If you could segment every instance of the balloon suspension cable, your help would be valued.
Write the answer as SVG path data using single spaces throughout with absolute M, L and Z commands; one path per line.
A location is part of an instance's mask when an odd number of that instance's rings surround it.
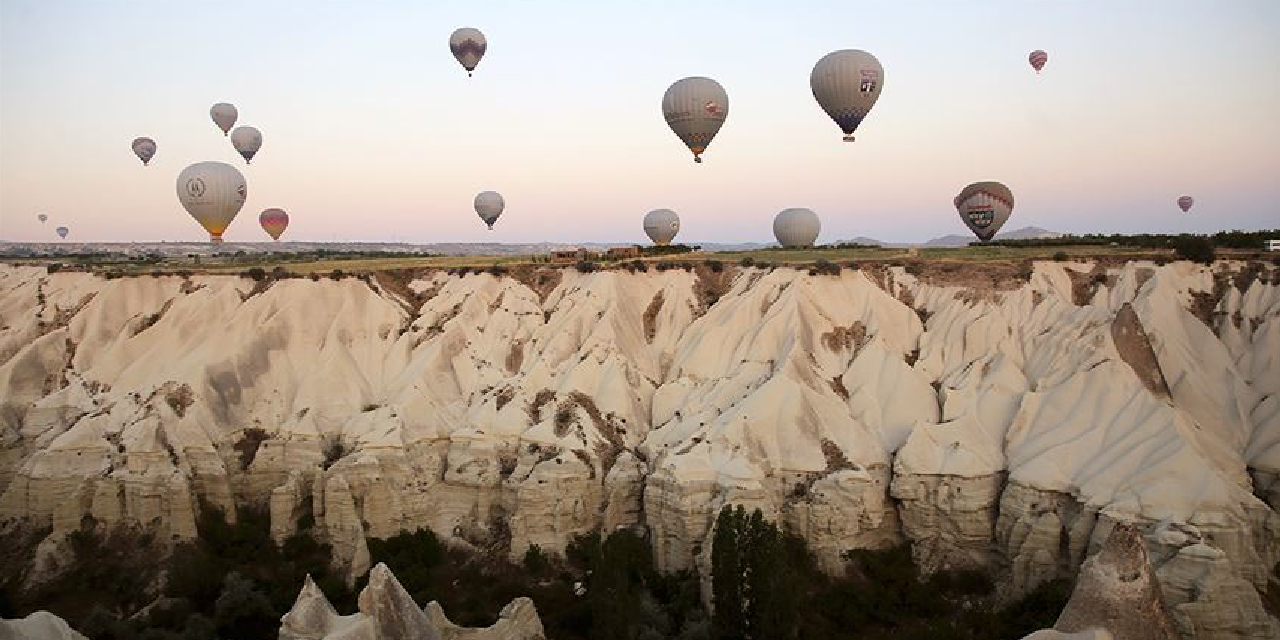
M 854 142 L 856 138 L 852 135 L 846 135 L 842 138 L 844 142 Z

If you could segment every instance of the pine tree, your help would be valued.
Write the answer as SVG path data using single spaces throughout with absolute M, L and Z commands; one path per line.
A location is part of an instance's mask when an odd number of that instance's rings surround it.
M 744 509 L 739 505 L 736 510 L 726 505 L 718 515 L 713 539 L 712 558 L 712 574 L 713 606 L 712 628 L 714 637 L 720 640 L 744 640 L 746 636 L 742 572 L 739 544 L 739 536 L 744 518 Z

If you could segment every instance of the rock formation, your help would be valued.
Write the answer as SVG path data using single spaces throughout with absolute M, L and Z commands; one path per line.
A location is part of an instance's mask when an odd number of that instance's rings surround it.
M 44 611 L 36 611 L 24 618 L 11 620 L 0 619 L 0 640 L 87 640 L 84 636 L 74 630 L 63 620 L 54 614 Z
M 459 627 L 448 620 L 438 603 L 431 601 L 424 610 L 419 608 L 385 565 L 380 563 L 370 571 L 370 581 L 358 598 L 359 611 L 347 616 L 340 616 L 308 576 L 293 608 L 283 616 L 279 639 L 284 640 L 461 640 L 544 640 L 544 630 L 532 601 L 527 598 L 517 598 L 504 608 L 495 624 L 487 628 L 476 629 Z
M 167 539 L 191 538 L 199 505 L 267 509 L 278 540 L 309 520 L 353 578 L 370 566 L 366 539 L 422 527 L 471 544 L 502 544 L 517 559 L 531 543 L 557 553 L 578 533 L 636 524 L 647 526 L 661 569 L 697 567 L 715 513 L 727 503 L 759 507 L 810 542 L 823 566 L 834 568 L 845 549 L 909 543 L 925 569 L 977 567 L 1001 573 L 1009 596 L 1075 573 L 1119 522 L 1142 530 L 1175 627 L 1187 637 L 1264 637 L 1270 620 L 1257 597 L 1280 556 L 1280 276 L 1274 266 L 1223 261 L 1209 267 L 1187 263 L 1037 263 L 1028 278 L 1000 265 L 871 266 L 824 276 L 787 268 L 709 268 L 592 272 L 524 269 L 509 276 L 443 273 L 255 281 L 231 276 L 104 277 L 0 266 L 0 517 L 7 527 L 49 528 L 53 540 L 90 518 L 148 526 Z

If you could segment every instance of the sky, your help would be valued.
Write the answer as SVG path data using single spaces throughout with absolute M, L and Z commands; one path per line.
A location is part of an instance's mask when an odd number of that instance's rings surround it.
M 999 179 L 1018 199 L 1007 230 L 1032 225 L 1063 232 L 1199 232 L 1280 227 L 1280 3 L 1275 0 L 867 0 L 618 2 L 561 0 L 466 2 L 294 0 L 0 0 L 0 241 L 54 241 L 53 227 L 66 224 L 77 241 L 198 241 L 208 237 L 176 200 L 175 177 L 190 163 L 214 159 L 237 166 L 248 180 L 248 201 L 224 237 L 230 241 L 265 241 L 256 215 L 277 206 L 292 216 L 285 240 L 419 242 L 645 242 L 640 219 L 651 208 L 673 208 L 682 217 L 680 240 L 696 242 L 771 242 L 773 215 L 787 207 L 810 207 L 822 217 L 821 243 L 862 236 L 900 243 L 965 232 L 951 199 L 968 182 Z M 829 51 L 847 48 L 869 50 L 885 66 L 884 92 L 850 144 L 814 101 L 807 82 L 814 63 Z M 729 93 L 729 117 L 699 165 L 667 127 L 659 103 L 670 83 L 694 74 L 716 78 Z M 264 146 L 248 167 L 207 115 L 211 104 L 235 103 L 241 120 L 262 130 Z M 490 48 L 471 79 L 452 57 L 447 37 L 461 25 L 482 29 Z M 491 233 L 471 210 L 474 194 L 491 188 L 505 195 L 507 209 Z M 129 151 L 134 137 L 155 138 L 159 154 L 146 168 Z M 1032 72 L 1026 55 L 1039 47 L 1050 55 L 1042 75 Z M 1181 214 L 1174 201 L 1185 192 L 1197 200 L 1190 214 Z

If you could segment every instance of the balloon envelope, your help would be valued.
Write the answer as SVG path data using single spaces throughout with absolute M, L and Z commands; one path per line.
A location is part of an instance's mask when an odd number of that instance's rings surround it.
M 479 216 L 487 225 L 492 231 L 493 225 L 502 213 L 505 206 L 505 202 L 503 198 L 499 193 L 492 191 L 485 191 L 478 194 L 475 198 L 473 204 L 476 211 Z
M 238 115 L 237 109 L 232 104 L 226 103 L 217 103 L 210 108 L 210 116 L 218 127 L 226 134 L 236 122 Z
M 177 178 L 176 193 L 182 205 L 210 234 L 210 242 L 222 242 L 222 235 L 243 206 L 247 196 L 247 184 L 242 174 L 229 164 L 212 161 L 195 163 L 183 170 Z
M 1189 209 L 1194 205 L 1194 200 L 1191 196 L 1185 195 L 1178 198 L 1177 203 L 1179 207 L 1184 213 L 1189 211 Z
M 459 28 L 452 33 L 449 39 L 449 46 L 454 58 L 467 70 L 469 77 L 477 66 L 487 50 L 487 41 L 485 37 L 478 29 L 470 28 Z
M 157 150 L 156 144 L 152 139 L 145 137 L 139 137 L 134 140 L 131 146 L 134 153 L 146 166 L 154 156 Z
M 1046 52 L 1042 50 L 1035 50 L 1030 53 L 1028 59 L 1029 63 L 1038 74 L 1047 63 L 1048 57 Z
M 665 93 L 662 102 L 663 115 L 670 128 L 693 153 L 695 162 L 701 162 L 701 155 L 724 124 L 728 109 L 728 97 L 722 86 L 713 79 L 702 77 L 687 77 L 672 84 Z
M 232 131 L 230 138 L 233 146 L 240 155 L 245 159 L 248 164 L 262 146 L 262 135 L 256 128 L 249 126 L 241 126 Z
M 270 208 L 265 210 L 260 214 L 259 221 L 261 226 L 274 240 L 278 241 L 280 237 L 287 227 L 289 222 L 289 216 L 284 210 L 277 208 Z
M 69 232 L 68 228 L 64 226 L 61 226 L 56 228 L 55 232 L 60 238 L 65 239 Z
M 991 181 L 973 183 L 965 187 L 953 201 L 964 223 L 983 242 L 990 240 L 1009 218 L 1014 206 L 1014 197 L 1011 191 L 1002 183 Z
M 678 233 L 680 226 L 680 221 L 678 215 L 670 209 L 657 209 L 647 213 L 643 220 L 643 229 L 654 244 L 661 246 L 668 245 Z
M 48 218 L 47 214 L 42 213 L 37 215 L 37 217 L 41 223 L 42 223 L 46 222 Z
M 829 53 L 816 63 L 811 73 L 810 82 L 812 94 L 820 106 L 845 134 L 844 141 L 854 141 L 853 134 L 875 104 L 882 90 L 884 81 L 884 71 L 878 60 L 870 53 L 855 48 Z
M 778 213 L 774 220 L 773 227 L 775 236 L 779 244 L 784 247 L 808 247 L 813 245 L 820 233 L 821 223 L 816 213 L 806 208 L 790 208 Z

